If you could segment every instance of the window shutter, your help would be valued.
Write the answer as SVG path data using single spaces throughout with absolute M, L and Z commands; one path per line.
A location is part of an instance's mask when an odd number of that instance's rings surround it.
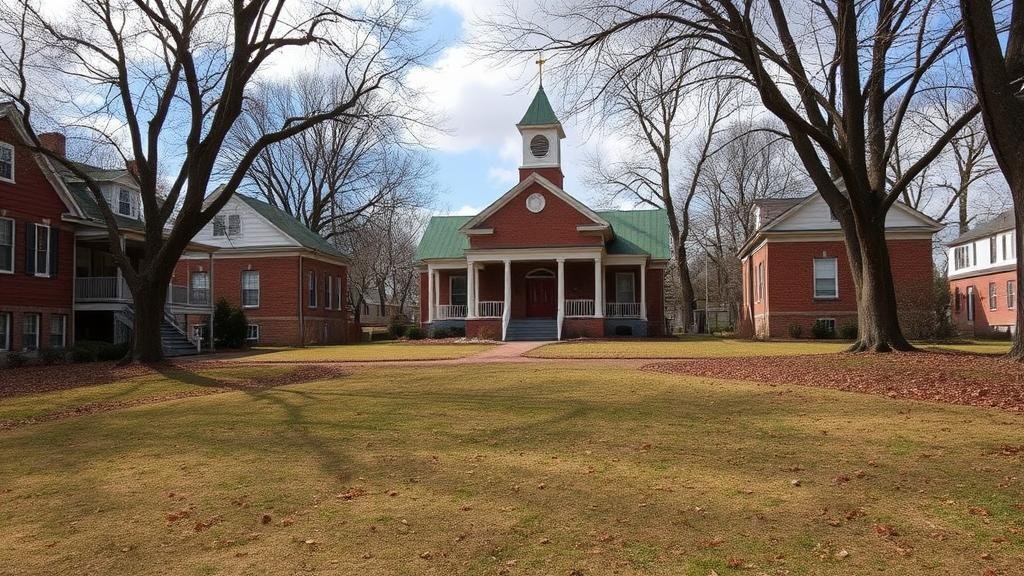
M 35 275 L 36 245 L 36 226 L 32 224 L 26 224 L 26 274 L 30 276 Z
M 59 252 L 59 230 L 56 228 L 51 228 L 50 231 L 49 255 L 50 273 L 50 277 L 56 277 L 58 272 Z

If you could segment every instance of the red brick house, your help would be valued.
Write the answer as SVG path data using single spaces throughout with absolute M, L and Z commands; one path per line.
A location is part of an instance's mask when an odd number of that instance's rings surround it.
M 804 197 L 758 201 L 755 206 L 755 232 L 739 251 L 742 267 L 743 297 L 741 321 L 757 338 L 785 338 L 791 335 L 791 326 L 798 326 L 802 336 L 809 336 L 814 322 L 820 320 L 835 330 L 845 324 L 855 324 L 857 311 L 854 285 L 841 229 L 830 209 L 819 194 Z M 915 320 L 926 314 L 933 283 L 932 237 L 942 226 L 923 214 L 897 201 L 889 212 L 886 222 L 886 234 L 902 327 L 911 336 L 914 332 Z
M 185 254 L 175 270 L 174 282 L 199 289 L 212 286 L 214 302 L 222 298 L 244 309 L 249 323 L 247 340 L 252 344 L 294 345 L 342 343 L 348 340 L 347 281 L 347 258 L 332 245 L 286 212 L 254 198 L 236 194 L 193 241 L 218 248 L 210 259 L 198 254 Z M 183 320 L 193 338 L 208 338 L 209 316 L 188 315 Z
M 33 154 L 26 148 L 27 136 L 20 111 L 11 104 L 0 106 L 0 353 L 66 347 L 78 340 L 128 341 L 132 325 L 132 300 L 109 251 L 109 235 L 99 207 L 80 179 L 43 156 Z M 99 183 L 118 220 L 121 241 L 130 258 L 141 258 L 143 235 L 141 200 L 136 184 L 127 169 L 109 170 L 78 162 L 77 166 Z M 172 284 L 167 303 L 168 313 L 210 313 L 208 295 L 184 293 Z M 167 353 L 194 350 L 181 329 L 169 323 L 164 343 Z M 59 133 L 40 134 L 43 145 L 64 157 L 66 139 Z M 191 243 L 189 250 L 208 253 L 211 248 Z
M 663 210 L 592 211 L 562 189 L 563 177 L 560 162 L 560 140 L 566 136 L 541 87 L 518 127 L 522 136 L 523 154 L 519 183 L 475 216 L 432 217 L 417 250 L 422 267 L 420 321 L 431 332 L 447 328 L 463 328 L 468 336 L 508 340 L 531 339 L 561 339 L 581 336 L 628 335 L 662 335 L 665 331 L 663 293 L 665 267 L 670 257 L 667 215 Z
M 948 272 L 951 301 L 951 317 L 953 324 L 960 332 L 968 334 L 989 335 L 994 332 L 1014 332 L 1016 323 L 1016 238 L 1014 217 L 1012 209 L 954 239 L 948 246 Z

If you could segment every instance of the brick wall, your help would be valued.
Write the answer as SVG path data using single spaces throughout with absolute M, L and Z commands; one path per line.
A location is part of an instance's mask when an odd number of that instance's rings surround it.
M 576 229 L 577 224 L 593 224 L 593 222 L 563 200 L 555 195 L 538 183 L 521 192 L 488 218 L 480 227 L 485 228 L 493 228 L 493 234 L 470 236 L 470 244 L 472 249 L 491 248 L 578 246 L 593 246 L 602 244 L 603 240 L 600 236 L 580 233 Z M 540 193 L 544 195 L 546 202 L 544 209 L 538 213 L 529 212 L 525 204 L 526 199 L 533 193 Z
M 1016 282 L 1016 274 L 1013 270 L 996 273 L 950 280 L 949 284 L 950 296 L 950 311 L 953 324 L 961 333 L 983 335 L 994 330 L 1005 331 L 1016 324 L 1016 307 L 1011 307 L 1007 299 L 1008 289 L 1007 282 Z M 973 288 L 974 296 L 974 321 L 968 319 L 968 288 Z M 996 297 L 994 301 L 990 298 L 990 283 L 995 283 Z
M 520 183 L 533 173 L 536 173 L 548 180 L 560 188 L 563 186 L 564 175 L 560 167 L 545 167 L 541 168 L 519 168 Z
M 0 180 L 0 217 L 14 219 L 14 274 L 0 273 L 0 312 L 11 314 L 11 350 L 23 349 L 22 327 L 25 314 L 40 313 L 40 347 L 48 348 L 51 318 L 56 315 L 66 316 L 67 345 L 72 343 L 74 331 L 72 310 L 74 271 L 74 228 L 60 221 L 62 214 L 68 211 L 57 192 L 49 182 L 32 154 L 23 146 L 9 119 L 0 119 L 0 141 L 14 146 L 14 183 Z M 49 278 L 26 275 L 26 231 L 31 224 L 47 224 L 56 232 L 58 240 L 56 270 Z
M 604 320 L 600 318 L 566 318 L 563 322 L 563 339 L 584 338 L 599 338 L 604 336 Z
M 772 242 L 751 255 L 754 291 L 754 326 L 757 337 L 788 338 L 790 324 L 800 325 L 804 336 L 810 335 L 811 326 L 819 318 L 835 318 L 837 328 L 846 323 L 855 323 L 857 310 L 855 289 L 844 243 L 838 240 L 819 242 Z M 928 306 L 927 299 L 931 292 L 932 274 L 931 241 L 926 239 L 914 240 L 890 240 L 889 245 L 892 271 L 903 329 L 911 337 L 919 327 L 918 323 L 927 313 Z M 838 285 L 838 298 L 816 299 L 813 295 L 813 262 L 815 258 L 835 258 L 837 263 Z M 757 265 L 765 262 L 767 301 L 757 301 Z M 745 269 L 744 274 L 751 274 L 751 269 Z
M 473 338 L 497 340 L 501 340 L 502 319 L 475 319 L 465 321 L 466 337 Z

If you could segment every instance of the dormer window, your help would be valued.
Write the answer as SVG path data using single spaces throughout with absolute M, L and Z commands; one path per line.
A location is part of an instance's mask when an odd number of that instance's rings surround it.
M 125 216 L 131 217 L 133 216 L 131 191 L 123 188 L 120 188 L 118 192 L 118 213 Z
M 14 149 L 11 145 L 1 142 L 0 143 L 0 180 L 14 183 Z
M 216 237 L 235 237 L 240 235 L 240 215 L 236 214 L 231 214 L 227 215 L 218 215 L 214 217 L 213 224 L 213 235 Z

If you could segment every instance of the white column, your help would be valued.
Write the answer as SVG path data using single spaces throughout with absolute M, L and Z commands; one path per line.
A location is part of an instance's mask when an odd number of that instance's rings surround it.
M 472 261 L 467 261 L 467 308 L 466 319 L 475 319 L 477 315 L 476 284 L 476 264 Z
M 512 290 L 511 283 L 511 261 L 507 259 L 504 262 L 504 296 L 502 322 L 502 340 L 506 339 L 507 330 L 510 319 Z
M 435 274 L 432 266 L 428 265 L 427 269 L 428 283 L 428 292 L 427 296 L 428 312 L 428 323 L 433 323 L 435 311 L 434 305 L 435 301 Z
M 594 259 L 594 317 L 599 318 L 603 318 L 604 314 L 604 280 L 602 260 L 599 257 Z
M 557 261 L 557 339 L 562 340 L 562 328 L 564 319 L 565 295 L 564 285 L 565 275 L 564 268 L 565 260 L 560 257 Z
M 646 299 L 646 260 L 640 264 L 640 316 L 641 320 L 647 320 Z

